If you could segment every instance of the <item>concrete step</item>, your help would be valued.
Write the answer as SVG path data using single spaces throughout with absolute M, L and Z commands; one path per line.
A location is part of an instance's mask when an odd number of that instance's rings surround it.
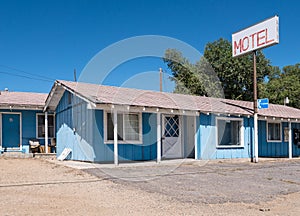
M 38 158 L 52 159 L 56 159 L 56 153 L 35 153 L 34 152 L 33 157 Z
M 32 153 L 26 154 L 22 152 L 3 152 L 1 155 L 1 157 L 12 158 L 32 158 L 33 156 L 33 154 Z

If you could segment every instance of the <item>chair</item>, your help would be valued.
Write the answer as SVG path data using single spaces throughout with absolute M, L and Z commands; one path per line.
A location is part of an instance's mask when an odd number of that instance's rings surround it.
M 56 153 L 56 138 L 51 138 L 50 146 L 51 148 L 51 153 Z
M 39 153 L 39 150 L 40 144 L 38 139 L 31 139 L 30 141 L 29 139 L 30 151 L 32 153 Z

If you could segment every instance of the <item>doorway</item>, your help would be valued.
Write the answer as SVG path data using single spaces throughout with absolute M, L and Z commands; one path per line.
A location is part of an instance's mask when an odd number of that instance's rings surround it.
M 1 124 L 2 128 L 1 133 L 2 137 L 1 138 L 2 149 L 14 149 L 18 148 L 19 149 L 21 145 L 21 115 L 18 113 L 2 113 L 1 116 Z
M 162 125 L 164 126 L 162 127 L 163 131 L 162 146 L 162 158 L 170 159 L 175 158 L 182 158 L 182 152 L 181 131 L 181 120 L 180 116 L 176 115 L 163 114 Z

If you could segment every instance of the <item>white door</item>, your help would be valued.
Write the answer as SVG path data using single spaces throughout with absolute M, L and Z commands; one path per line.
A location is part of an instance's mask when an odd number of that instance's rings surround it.
M 181 158 L 182 156 L 181 136 L 180 123 L 180 119 L 178 115 L 163 115 L 163 128 L 162 153 L 162 157 L 165 158 Z

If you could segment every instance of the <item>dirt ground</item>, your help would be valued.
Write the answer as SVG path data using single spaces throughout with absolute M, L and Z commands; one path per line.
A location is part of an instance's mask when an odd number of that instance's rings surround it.
M 154 174 L 170 167 L 164 166 L 105 168 L 100 168 L 96 165 L 80 169 L 69 168 L 67 163 L 60 163 L 38 159 L 14 159 L 0 157 L 0 215 L 131 215 L 300 215 L 300 160 L 269 162 L 265 162 L 254 165 L 249 163 L 215 163 L 202 165 L 185 163 L 175 169 L 154 178 L 148 178 Z M 118 177 L 127 173 L 143 174 L 143 178 L 131 180 Z

